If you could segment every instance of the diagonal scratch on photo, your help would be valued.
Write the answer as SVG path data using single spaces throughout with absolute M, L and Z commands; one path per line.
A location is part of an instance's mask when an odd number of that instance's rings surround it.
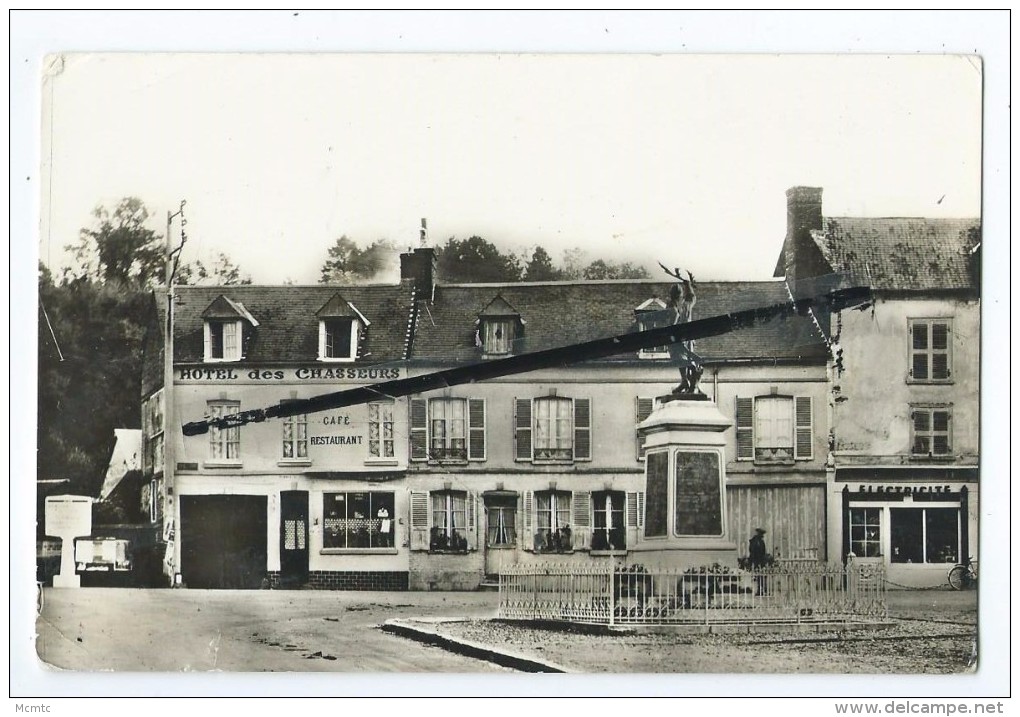
M 39 263 L 36 653 L 41 663 L 64 670 L 147 672 L 960 674 L 978 669 L 979 383 L 981 316 L 981 62 L 965 56 L 68 54 L 49 57 L 42 78 L 42 214 Z

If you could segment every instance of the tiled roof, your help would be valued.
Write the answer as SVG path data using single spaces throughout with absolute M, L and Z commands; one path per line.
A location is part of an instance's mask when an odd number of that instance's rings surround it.
M 179 298 L 175 308 L 175 336 L 174 353 L 176 362 L 202 362 L 204 349 L 203 312 L 221 295 L 233 302 L 241 304 L 258 322 L 258 328 L 244 327 L 253 336 L 246 344 L 245 361 L 253 363 L 313 362 L 318 356 L 319 318 L 315 314 L 340 292 L 345 302 L 350 302 L 372 324 L 365 332 L 365 341 L 359 353 L 358 363 L 381 363 L 402 360 L 412 294 L 408 283 L 398 285 L 337 287 L 333 285 L 299 286 L 182 286 L 175 288 Z
M 825 219 L 823 232 L 812 232 L 812 238 L 834 271 L 870 276 L 871 287 L 878 290 L 896 290 L 979 289 L 978 265 L 979 251 L 974 249 L 980 241 L 980 221 L 975 219 L 877 218 L 833 217 Z
M 515 343 L 515 354 L 537 351 L 637 331 L 635 308 L 653 297 L 668 302 L 671 283 L 646 281 L 589 281 L 459 285 L 438 285 L 434 302 L 418 321 L 412 358 L 471 361 L 481 358 L 481 350 L 475 346 L 475 322 L 480 313 L 497 295 L 516 308 L 525 326 L 524 336 Z M 696 342 L 695 351 L 705 359 L 824 357 L 827 349 L 808 318 L 795 317 L 784 321 L 777 320 L 751 328 Z M 697 319 L 739 310 L 784 303 L 789 297 L 782 281 L 754 282 L 702 282 L 697 285 L 697 300 L 693 316 Z M 608 360 L 634 360 L 636 356 L 629 353 Z

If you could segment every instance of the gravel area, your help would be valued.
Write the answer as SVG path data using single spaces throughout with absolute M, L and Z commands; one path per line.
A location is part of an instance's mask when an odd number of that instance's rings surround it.
M 842 631 L 739 634 L 592 634 L 576 630 L 541 627 L 511 621 L 474 619 L 429 626 L 443 636 L 479 643 L 552 662 L 579 673 L 753 673 L 800 674 L 951 674 L 972 671 L 977 629 L 974 611 L 962 610 L 941 613 L 936 620 L 904 616 L 890 618 L 888 626 Z

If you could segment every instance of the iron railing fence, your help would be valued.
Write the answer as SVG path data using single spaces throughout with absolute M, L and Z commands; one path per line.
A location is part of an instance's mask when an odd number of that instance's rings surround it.
M 884 565 L 857 564 L 835 565 L 796 562 L 750 571 L 715 566 L 693 570 L 574 564 L 534 564 L 509 567 L 500 574 L 499 616 L 504 619 L 561 621 L 607 625 L 663 625 L 688 623 L 846 621 L 887 617 Z

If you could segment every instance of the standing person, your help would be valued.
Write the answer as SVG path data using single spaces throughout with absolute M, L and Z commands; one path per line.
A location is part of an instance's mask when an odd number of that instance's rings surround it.
M 757 528 L 753 537 L 749 539 L 748 549 L 749 559 L 748 561 L 751 568 L 756 573 L 766 567 L 768 563 L 768 555 L 763 536 L 766 534 L 766 530 L 762 528 Z M 755 579 L 757 587 L 757 594 L 762 596 L 765 592 L 765 584 L 763 576 L 756 574 Z

